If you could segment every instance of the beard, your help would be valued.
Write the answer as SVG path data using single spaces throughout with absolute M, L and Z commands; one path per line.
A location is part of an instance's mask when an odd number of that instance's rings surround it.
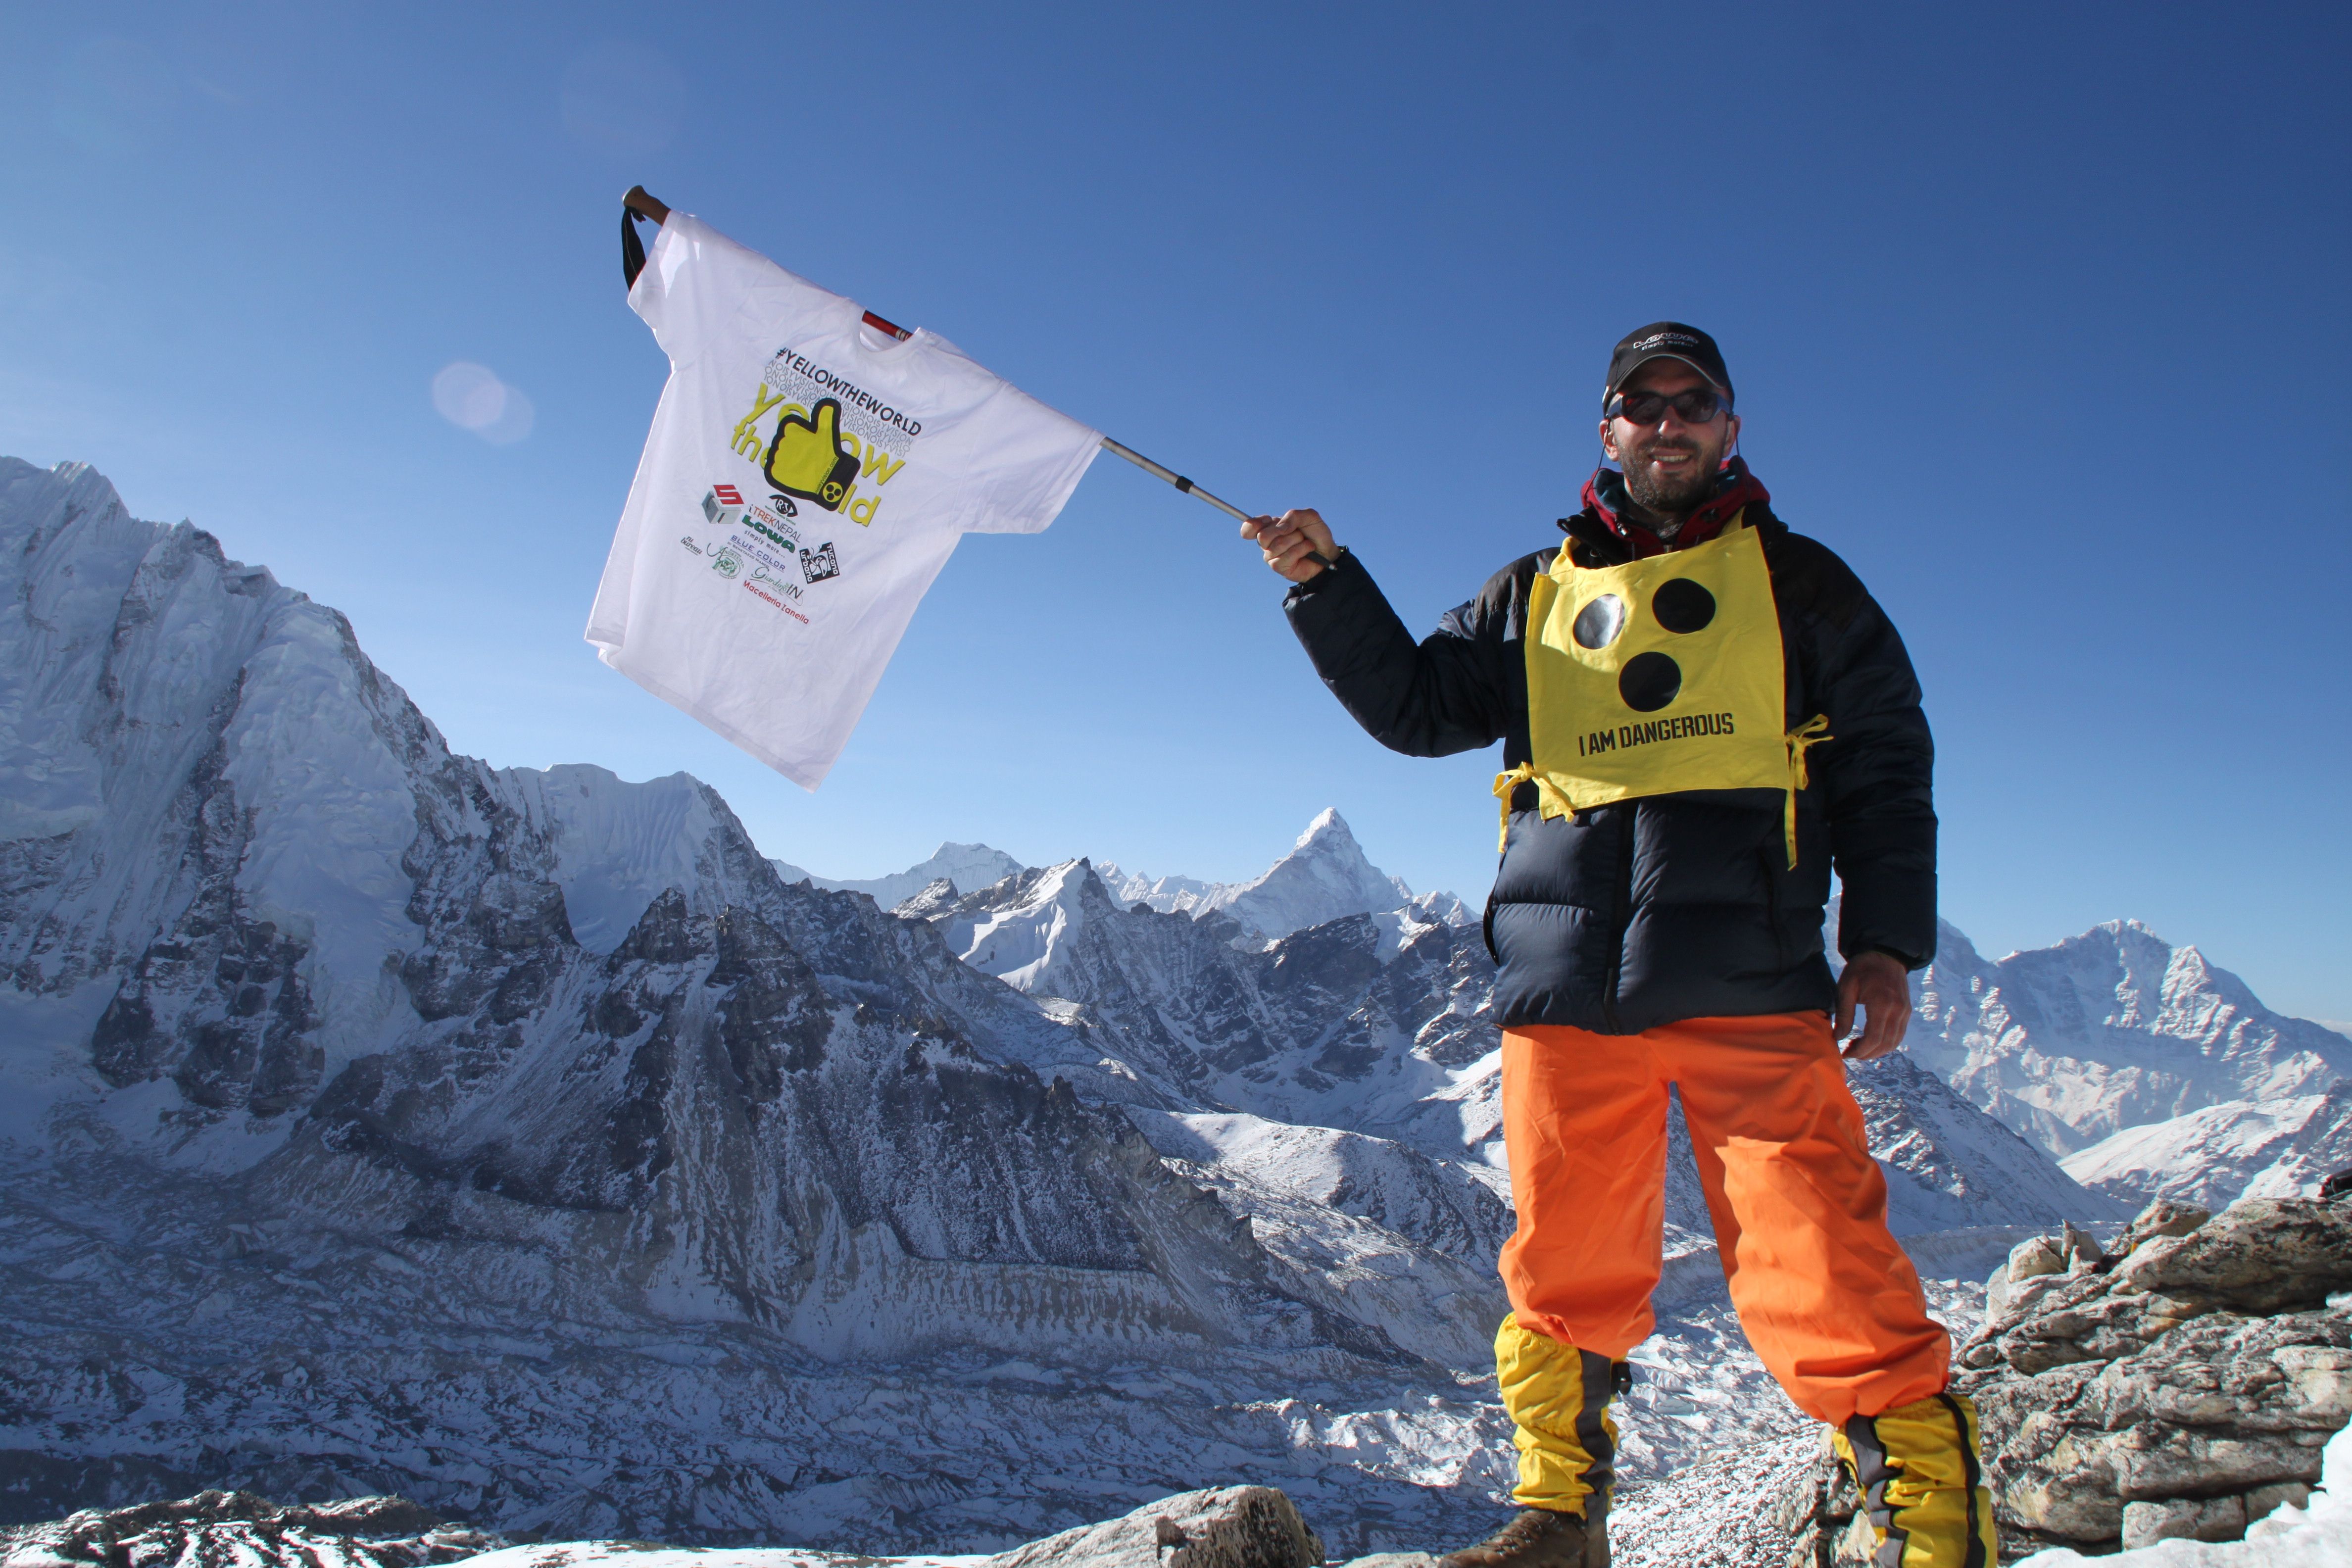
M 1716 466 L 1700 461 L 1680 477 L 1661 476 L 1649 463 L 1649 458 L 1659 450 L 1687 451 L 1703 457 L 1703 447 L 1696 442 L 1652 442 L 1626 454 L 1623 471 L 1627 491 L 1633 500 L 1651 512 L 1678 521 L 1698 508 L 1713 492 L 1718 479 Z

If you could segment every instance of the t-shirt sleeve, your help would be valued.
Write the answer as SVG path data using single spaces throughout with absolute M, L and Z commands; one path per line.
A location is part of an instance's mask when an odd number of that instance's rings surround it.
M 1101 435 L 1005 384 L 1002 384 L 968 424 L 969 442 L 959 464 L 969 500 L 961 525 L 964 532 L 1037 532 L 1047 527 L 1059 513 L 1100 448 Z
M 691 216 L 672 211 L 628 297 L 631 305 L 650 328 L 675 367 L 691 362 L 740 321 L 749 319 L 790 339 L 824 328 L 846 307 L 846 301 L 741 246 Z

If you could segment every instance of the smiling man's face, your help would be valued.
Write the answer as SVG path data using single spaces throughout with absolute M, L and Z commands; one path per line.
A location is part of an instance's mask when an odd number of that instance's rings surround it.
M 1727 408 L 1718 408 L 1708 420 L 1692 424 L 1670 405 L 1650 424 L 1638 425 L 1622 416 L 1604 420 L 1600 427 L 1604 452 L 1622 468 L 1629 494 L 1641 507 L 1662 517 L 1677 519 L 1696 510 L 1712 491 L 1718 468 L 1736 439 L 1740 421 Z M 1669 398 L 1693 389 L 1712 387 L 1707 379 L 1685 361 L 1657 357 L 1640 366 L 1619 389 L 1630 400 L 1643 392 Z

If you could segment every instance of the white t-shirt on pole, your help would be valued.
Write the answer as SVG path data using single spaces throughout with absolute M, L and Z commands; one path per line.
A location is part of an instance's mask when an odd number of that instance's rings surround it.
M 584 633 L 604 661 L 812 791 L 837 759 L 920 599 L 965 531 L 1035 532 L 1051 524 L 1099 448 L 1099 435 L 1026 395 L 926 330 L 900 341 L 865 323 L 861 306 L 811 284 L 684 214 L 671 212 L 629 296 L 672 363 Z

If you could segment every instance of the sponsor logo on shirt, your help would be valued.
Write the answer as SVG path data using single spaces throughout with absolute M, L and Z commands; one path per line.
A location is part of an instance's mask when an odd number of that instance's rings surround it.
M 730 446 L 757 467 L 765 484 L 777 494 L 779 509 L 790 512 L 797 497 L 870 528 L 877 519 L 885 498 L 883 489 L 903 467 L 923 428 L 920 421 L 876 397 L 822 365 L 786 348 L 779 350 L 753 390 L 751 407 L 734 426 Z

